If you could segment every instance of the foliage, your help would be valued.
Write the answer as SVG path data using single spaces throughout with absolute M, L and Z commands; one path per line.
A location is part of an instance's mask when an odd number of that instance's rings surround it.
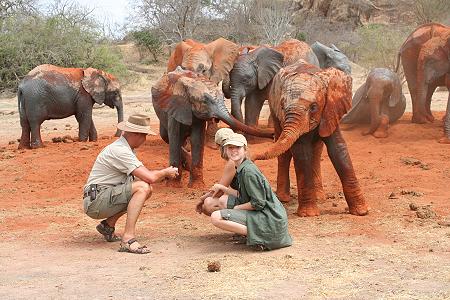
M 162 54 L 163 52 L 162 44 L 159 38 L 153 33 L 149 30 L 139 30 L 141 31 L 136 31 L 132 33 L 133 40 L 135 41 L 136 45 L 138 45 L 141 53 L 142 53 L 142 48 L 146 49 L 146 50 L 152 54 L 154 62 L 158 62 L 158 55 Z
M 114 50 L 108 43 L 100 42 L 99 36 L 95 29 L 95 24 L 87 19 L 87 15 L 75 15 L 83 17 L 79 19 L 71 17 L 70 13 L 63 14 L 54 12 L 46 16 L 42 14 L 34 15 L 26 15 L 19 13 L 12 14 L 3 20 L 2 27 L 0 31 L 0 71 L 0 90 L 5 89 L 15 90 L 20 79 L 36 66 L 42 64 L 52 64 L 67 67 L 94 67 L 108 71 L 120 77 L 125 75 L 126 71 L 118 51 Z M 72 14 L 75 10 L 70 10 Z
M 389 26 L 380 24 L 371 24 L 359 28 L 355 31 L 359 38 L 359 40 L 354 44 L 348 44 L 340 47 L 350 57 L 354 57 L 357 63 L 369 69 L 376 67 L 384 67 L 392 69 L 395 69 L 396 59 L 398 50 L 412 28 L 407 27 L 398 29 L 395 29 Z
M 440 22 L 444 21 L 444 18 L 448 18 L 450 14 L 450 0 L 414 0 L 414 11 L 418 24 L 421 24 L 433 22 Z

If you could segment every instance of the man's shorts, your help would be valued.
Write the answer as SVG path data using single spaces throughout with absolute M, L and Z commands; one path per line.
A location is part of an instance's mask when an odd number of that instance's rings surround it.
M 90 217 L 94 219 L 104 219 L 112 216 L 117 214 L 121 212 L 126 212 L 128 205 L 132 195 L 131 191 L 132 189 L 132 181 L 128 179 L 126 183 L 115 186 L 102 186 L 98 192 L 95 200 L 91 201 L 90 196 L 84 197 L 84 210 L 86 214 Z

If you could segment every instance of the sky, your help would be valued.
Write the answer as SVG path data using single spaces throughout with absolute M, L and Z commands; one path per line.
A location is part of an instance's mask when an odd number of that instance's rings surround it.
M 115 23 L 124 24 L 125 20 L 129 13 L 128 6 L 128 0 L 71 0 L 74 2 L 78 3 L 83 6 L 89 8 L 94 9 L 93 13 L 99 20 L 103 20 L 107 18 Z M 51 0 L 41 0 L 40 2 L 43 4 L 54 2 Z

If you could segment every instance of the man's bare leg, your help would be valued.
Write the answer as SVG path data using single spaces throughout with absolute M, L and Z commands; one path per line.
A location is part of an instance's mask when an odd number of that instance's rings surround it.
M 122 238 L 122 243 L 125 243 L 131 239 L 135 238 L 135 226 L 143 206 L 146 200 L 151 196 L 152 192 L 152 187 L 147 183 L 142 181 L 132 182 L 132 197 L 128 205 L 127 210 L 127 218 L 124 232 Z M 136 243 L 131 244 L 133 249 L 140 247 L 139 243 L 135 242 Z

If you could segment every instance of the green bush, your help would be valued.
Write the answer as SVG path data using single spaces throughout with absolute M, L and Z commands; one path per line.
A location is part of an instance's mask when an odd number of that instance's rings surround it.
M 162 43 L 158 37 L 155 34 L 148 30 L 143 30 L 139 31 L 136 31 L 132 33 L 132 37 L 141 52 L 141 59 L 142 57 L 142 49 L 144 49 L 151 53 L 153 58 L 153 61 L 156 62 L 158 61 L 158 56 L 163 53 Z
M 126 69 L 121 60 L 120 53 L 107 42 L 101 42 L 96 32 L 87 26 L 82 27 L 61 16 L 45 17 L 41 16 L 27 17 L 17 15 L 6 18 L 0 31 L 0 65 L 0 90 L 15 90 L 19 81 L 32 69 L 38 65 L 45 64 L 52 64 L 65 67 L 94 67 L 110 72 L 120 78 L 126 75 Z
M 412 29 L 410 27 L 396 28 L 380 24 L 370 24 L 359 28 L 355 31 L 358 37 L 357 41 L 350 43 L 339 45 L 347 56 L 353 58 L 355 62 L 369 69 L 377 67 L 384 67 L 394 69 L 398 50 Z

